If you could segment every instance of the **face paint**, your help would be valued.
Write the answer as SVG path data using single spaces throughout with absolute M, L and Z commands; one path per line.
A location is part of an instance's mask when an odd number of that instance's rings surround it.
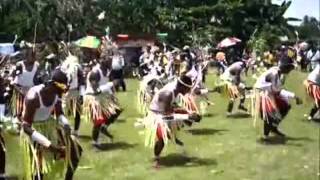
M 54 84 L 62 93 L 63 94 L 67 92 L 68 90 L 68 86 L 66 84 L 57 82 L 54 82 Z

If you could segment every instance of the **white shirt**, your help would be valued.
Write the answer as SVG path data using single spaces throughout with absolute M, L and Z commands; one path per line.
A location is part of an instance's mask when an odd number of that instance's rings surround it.
M 145 52 L 145 53 L 141 55 L 139 59 L 141 64 L 144 63 L 149 63 L 149 62 L 154 60 L 155 57 L 154 54 Z
M 319 61 L 320 59 L 320 53 L 318 49 L 315 53 L 313 52 L 311 51 L 313 50 L 309 50 L 307 54 L 307 57 L 309 60 L 314 62 L 315 61 Z
M 237 70 L 242 71 L 243 68 L 244 70 L 243 63 L 244 62 L 236 62 L 232 64 L 224 71 L 225 72 L 221 75 L 221 79 L 228 81 L 236 81 L 236 77 L 239 75 L 235 74 L 237 75 L 234 75 L 230 72 L 233 70 Z
M 26 97 L 32 99 L 38 96 L 40 105 L 40 107 L 36 109 L 36 111 L 33 120 L 35 122 L 39 122 L 48 120 L 48 119 L 51 115 L 51 114 L 54 109 L 55 105 L 59 99 L 58 96 L 56 96 L 54 101 L 53 102 L 50 106 L 45 106 L 43 102 L 42 98 L 40 94 L 40 91 L 45 87 L 42 83 L 42 85 L 35 86 L 31 88 L 30 89 L 27 94 Z
M 87 80 L 86 85 L 87 83 L 86 90 L 86 94 L 88 94 L 89 92 L 89 94 L 94 92 L 94 91 L 89 80 L 89 78 L 91 74 L 91 73 L 98 72 L 100 76 L 99 85 L 99 86 L 106 85 L 108 82 L 108 72 L 105 76 L 103 73 L 101 69 L 99 64 L 97 64 L 89 73 L 87 77 Z
M 39 64 L 36 61 L 33 65 L 33 67 L 31 71 L 27 71 L 25 64 L 22 62 L 23 63 L 19 63 L 22 67 L 22 73 L 15 77 L 14 82 L 14 84 L 17 84 L 23 87 L 27 87 L 29 88 L 33 86 L 34 86 L 34 81 L 33 83 L 34 77 L 38 69 Z
M 317 65 L 310 74 L 309 74 L 307 79 L 312 82 L 316 83 L 316 84 L 320 85 L 320 64 L 317 64 Z
M 118 56 L 113 56 L 112 61 L 112 69 L 115 70 L 121 70 L 124 66 L 125 65 L 124 62 L 124 58 L 121 56 L 120 56 L 116 55 Z
M 166 85 L 161 89 L 157 92 L 156 93 L 153 98 L 150 105 L 150 110 L 154 112 L 164 113 L 165 111 L 164 107 L 162 107 L 160 101 L 159 103 L 160 94 L 164 92 L 168 92 L 172 94 L 172 99 L 171 104 L 172 106 L 175 101 L 176 97 L 174 95 L 174 90 L 177 84 L 177 81 L 173 81 L 175 82 L 171 82 Z
M 266 90 L 271 92 L 276 91 L 280 91 L 281 89 L 281 82 L 279 74 L 279 67 L 272 67 L 262 74 L 257 80 L 254 86 L 256 88 L 262 90 Z M 270 77 L 270 82 L 267 82 L 266 79 L 268 77 Z

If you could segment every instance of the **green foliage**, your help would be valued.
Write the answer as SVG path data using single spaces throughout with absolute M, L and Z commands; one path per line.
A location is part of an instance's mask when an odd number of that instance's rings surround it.
M 303 19 L 303 20 L 302 24 L 298 27 L 298 31 L 300 36 L 299 38 L 303 40 L 313 40 L 320 39 L 320 23 L 316 18 L 312 17 L 305 16 Z
M 290 2 L 285 2 L 281 5 L 273 5 L 270 0 L 204 0 L 200 1 L 184 0 L 179 1 L 167 0 L 98 0 L 93 1 L 73 0 L 10 0 L 12 1 L 4 0 L 0 4 L 0 18 L 2 22 L 0 29 L 1 33 L 15 33 L 21 36 L 23 39 L 33 37 L 34 28 L 36 23 L 38 26 L 37 31 L 38 39 L 63 39 L 74 38 L 85 34 L 88 29 L 102 30 L 108 26 L 111 28 L 111 34 L 124 33 L 139 35 L 144 34 L 155 34 L 161 32 L 169 32 L 168 40 L 180 44 L 184 43 L 193 44 L 205 44 L 209 42 L 217 42 L 227 36 L 235 36 L 241 39 L 245 42 L 249 40 L 255 29 L 258 29 L 258 34 L 265 34 L 271 31 L 273 36 L 280 36 L 292 33 L 293 29 L 287 23 L 288 19 L 283 18 L 283 14 L 290 5 Z M 104 20 L 99 20 L 97 17 L 102 11 L 106 11 Z M 72 25 L 72 32 L 69 32 L 68 25 Z M 275 42 L 267 40 L 268 44 Z M 269 39 L 268 35 L 265 39 Z

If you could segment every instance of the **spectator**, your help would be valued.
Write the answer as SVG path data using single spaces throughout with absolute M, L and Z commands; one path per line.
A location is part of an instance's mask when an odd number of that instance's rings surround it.
M 307 57 L 307 51 L 306 51 L 302 49 L 301 48 L 298 52 L 298 61 L 300 65 L 302 71 L 307 71 L 308 62 Z
M 310 62 L 311 68 L 310 70 L 313 70 L 319 62 L 320 60 L 320 53 L 318 49 L 314 46 L 313 45 L 309 51 L 308 50 L 307 56 L 307 60 Z
M 124 81 L 124 78 L 123 69 L 125 65 L 124 59 L 119 50 L 115 50 L 112 59 L 112 63 L 110 76 L 110 80 L 114 82 L 115 83 L 115 87 L 116 91 L 118 91 L 120 86 L 122 87 L 123 91 L 126 91 L 126 85 Z
M 217 63 L 218 71 L 218 73 L 219 75 L 223 73 L 228 66 L 226 59 L 225 53 L 221 51 L 217 53 L 215 58 Z

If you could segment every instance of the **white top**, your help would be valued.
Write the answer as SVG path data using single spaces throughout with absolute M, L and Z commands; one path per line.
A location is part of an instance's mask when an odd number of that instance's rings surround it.
M 315 50 L 317 51 L 313 53 L 312 50 L 309 50 L 307 54 L 307 58 L 311 61 L 313 62 L 318 61 L 320 60 L 320 54 L 319 50 Z
M 116 55 L 112 57 L 112 69 L 115 70 L 121 70 L 124 66 L 124 58 L 122 56 Z
M 281 89 L 281 82 L 279 74 L 279 67 L 272 67 L 262 74 L 257 80 L 254 86 L 256 88 L 261 90 L 274 91 L 280 91 Z M 267 77 L 270 78 L 270 82 L 267 82 L 266 79 Z
M 39 99 L 40 108 L 39 106 L 36 111 L 33 120 L 33 122 L 42 122 L 48 120 L 48 119 L 51 115 L 51 114 L 54 109 L 55 105 L 59 99 L 59 98 L 60 97 L 56 96 L 54 101 L 53 102 L 50 106 L 45 106 L 43 102 L 42 98 L 40 94 L 40 92 L 44 87 L 44 85 L 42 83 L 41 85 L 35 86 L 30 89 L 27 94 L 27 98 L 31 98 L 31 99 L 36 97 L 37 95 Z
M 22 68 L 22 73 L 15 77 L 14 82 L 14 84 L 17 84 L 23 87 L 27 87 L 29 88 L 33 86 L 34 86 L 34 82 L 33 82 L 35 74 L 36 74 L 39 64 L 36 62 L 35 62 L 31 71 L 27 71 L 25 64 L 22 62 L 18 64 L 21 64 Z
M 320 64 L 317 64 L 317 65 L 310 74 L 309 74 L 307 79 L 310 81 L 311 81 L 319 85 L 320 85 Z
M 96 72 L 98 72 L 100 76 L 99 85 L 99 86 L 106 85 L 108 82 L 108 72 L 105 76 L 103 73 L 101 69 L 99 64 L 97 64 L 89 73 L 87 77 L 86 95 L 87 94 L 89 94 L 94 92 L 94 91 L 89 80 L 90 74 Z
M 141 64 L 144 63 L 149 63 L 149 62 L 154 60 L 155 57 L 153 53 L 148 53 L 146 52 L 140 56 L 139 60 Z
M 157 92 L 156 93 L 153 98 L 150 105 L 150 110 L 155 112 L 164 113 L 165 111 L 164 107 L 162 107 L 161 103 L 159 101 L 159 95 L 164 92 L 167 92 L 172 94 L 172 98 L 171 105 L 174 103 L 176 98 L 174 94 L 174 90 L 176 87 L 177 81 L 172 81 L 174 82 L 171 82 L 166 85 L 161 89 Z
M 201 86 L 202 82 L 202 70 L 200 64 L 198 67 L 198 71 L 195 67 L 194 65 L 191 69 L 192 70 L 189 70 L 186 74 L 186 76 L 190 77 L 192 79 L 194 86 L 194 87 L 198 87 Z
M 196 80 L 198 75 L 198 71 L 196 70 L 195 66 L 191 66 L 193 67 L 186 73 L 186 76 L 190 77 L 192 80 L 193 81 L 195 81 Z
M 244 69 L 243 64 L 243 62 L 236 62 L 232 64 L 224 71 L 224 73 L 219 77 L 222 79 L 228 81 L 235 81 L 235 80 L 237 76 L 238 75 L 232 75 L 231 71 L 233 70 L 237 70 L 242 71 L 240 70 Z
M 74 70 L 67 71 L 67 75 L 70 83 L 68 84 L 70 85 L 69 89 L 72 90 L 78 89 L 79 85 L 79 81 L 78 74 L 79 69 L 81 69 L 81 66 L 78 64 L 74 66 L 73 69 Z

